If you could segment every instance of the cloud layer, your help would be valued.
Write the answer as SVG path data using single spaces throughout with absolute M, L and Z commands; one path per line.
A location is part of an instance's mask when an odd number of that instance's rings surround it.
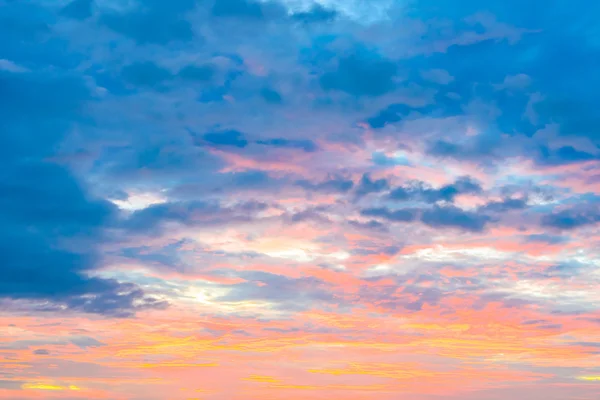
M 128 2 L 101 0 L 22 2 L 0 0 L 0 255 L 0 304 L 5 313 L 0 318 L 0 398 L 212 399 L 417 399 L 594 398 L 599 380 L 600 304 L 597 242 L 600 219 L 600 121 L 598 115 L 600 36 L 595 18 L 600 8 L 591 2 L 439 1 L 188 0 Z

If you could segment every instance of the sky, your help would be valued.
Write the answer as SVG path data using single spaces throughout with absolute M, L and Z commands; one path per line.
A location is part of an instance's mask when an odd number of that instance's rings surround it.
M 72 0 L 0 0 L 0 399 L 221 400 L 502 400 L 506 399 L 593 400 L 600 398 L 600 89 L 600 2 L 589 0 Z

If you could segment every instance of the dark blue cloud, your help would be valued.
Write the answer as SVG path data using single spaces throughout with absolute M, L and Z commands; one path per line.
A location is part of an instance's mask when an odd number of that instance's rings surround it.
M 156 0 L 142 2 L 139 8 L 122 13 L 118 12 L 106 13 L 100 17 L 100 23 L 117 32 L 134 40 L 139 44 L 157 44 L 164 45 L 176 41 L 188 41 L 195 37 L 190 22 L 185 19 L 185 14 L 195 8 L 196 0 L 176 0 L 167 2 Z
M 432 209 L 428 209 L 423 212 L 421 216 L 421 221 L 428 226 L 435 228 L 443 228 L 447 227 L 463 229 L 464 230 L 477 232 L 482 231 L 490 220 L 490 219 L 487 215 L 466 211 L 454 206 L 446 206 L 442 207 L 438 206 L 434 206 Z
M 195 200 L 193 201 L 180 201 L 153 205 L 135 212 L 126 220 L 122 222 L 122 227 L 132 233 L 136 233 L 153 235 L 161 233 L 166 223 L 176 223 L 187 226 L 211 226 L 224 225 L 236 222 L 246 222 L 252 220 L 257 213 L 265 209 L 267 205 L 263 203 L 253 202 L 240 203 L 227 207 L 221 206 L 217 201 L 205 201 Z M 239 183 L 246 185 L 251 180 L 246 173 Z
M 272 1 L 263 2 L 251 0 L 215 0 L 211 10 L 213 16 L 218 17 L 232 18 L 252 20 L 262 20 L 276 18 L 282 18 L 286 15 L 286 11 L 279 3 Z
M 295 183 L 308 190 L 313 190 L 318 192 L 331 193 L 345 193 L 349 191 L 353 188 L 354 184 L 352 180 L 341 177 L 331 177 L 331 178 L 321 182 L 315 183 L 305 180 L 301 180 Z
M 480 134 L 467 143 L 461 144 L 457 144 L 444 139 L 436 140 L 430 143 L 427 149 L 428 154 L 441 158 L 447 158 L 461 160 L 466 160 L 485 163 L 486 162 L 499 159 L 502 156 L 498 154 L 498 150 L 507 150 L 509 145 L 502 142 L 501 136 L 489 131 L 488 133 Z
M 308 139 L 269 138 L 250 141 L 243 132 L 233 130 L 218 130 L 206 133 L 199 137 L 192 132 L 196 145 L 206 144 L 215 147 L 233 147 L 242 149 L 252 144 L 280 148 L 300 149 L 306 152 L 314 152 L 319 148 L 312 140 Z
M 254 188 L 256 189 L 263 188 L 267 186 L 274 181 L 267 172 L 259 170 L 246 170 L 246 171 L 229 174 L 229 176 L 231 179 L 229 188 L 230 190 L 237 189 L 250 189 Z
M 2 5 L 2 18 L 8 16 L 13 20 L 9 24 L 0 23 L 0 29 L 3 39 L 0 45 L 14 61 L 24 63 L 28 68 L 15 71 L 0 71 L 0 97 L 5 100 L 0 110 L 0 185 L 0 252 L 2 259 L 0 266 L 0 297 L 32 302 L 34 307 L 51 311 L 60 311 L 67 309 L 118 316 L 130 316 L 137 309 L 149 307 L 163 307 L 167 304 L 147 295 L 135 285 L 93 276 L 100 266 L 101 256 L 99 244 L 103 242 L 105 228 L 113 225 L 119 214 L 112 204 L 91 194 L 87 187 L 67 167 L 55 163 L 55 156 L 69 129 L 76 125 L 84 127 L 91 123 L 85 107 L 94 99 L 85 81 L 69 70 L 73 61 L 82 58 L 69 52 L 58 38 L 42 40 L 54 19 L 45 10 L 31 4 L 26 6 L 18 1 Z
M 584 151 L 578 150 L 571 146 L 564 146 L 554 150 L 549 149 L 547 146 L 541 146 L 536 162 L 545 165 L 559 165 L 596 160 L 600 159 L 599 155 L 594 154 Z
M 339 15 L 335 10 L 326 8 L 319 4 L 315 4 L 307 11 L 297 12 L 292 15 L 292 19 L 298 21 L 305 23 L 318 23 L 329 22 L 335 19 Z
M 376 217 L 385 219 L 390 221 L 397 222 L 409 222 L 414 221 L 417 216 L 417 211 L 413 209 L 409 209 L 391 210 L 383 207 L 381 208 L 369 208 L 361 210 L 361 215 L 371 217 Z
M 575 207 L 570 209 L 564 210 L 552 213 L 553 214 L 545 215 L 542 219 L 542 225 L 563 230 L 570 230 L 586 226 L 593 225 L 600 222 L 600 213 L 597 208 L 579 210 Z
M 167 70 L 152 62 L 139 62 L 125 66 L 122 70 L 122 76 L 125 81 L 137 86 L 157 87 L 172 77 L 171 73 Z
M 455 197 L 462 194 L 476 194 L 481 193 L 482 189 L 479 183 L 468 177 L 461 177 L 452 184 L 445 185 L 437 189 L 429 187 L 422 182 L 416 182 L 410 185 L 399 187 L 391 191 L 389 195 L 390 199 L 398 201 L 423 201 L 427 203 L 435 203 L 439 201 L 445 201 L 450 202 L 454 201 Z
M 372 193 L 378 193 L 389 189 L 389 184 L 387 180 L 383 178 L 376 180 L 372 180 L 369 174 L 364 174 L 356 187 L 355 192 L 357 196 L 363 196 Z
M 191 81 L 206 82 L 211 81 L 215 74 L 216 68 L 212 65 L 207 64 L 203 65 L 190 65 L 183 68 L 179 71 L 178 76 L 183 79 Z
M 499 201 L 491 201 L 479 208 L 479 210 L 499 213 L 514 210 L 521 210 L 527 207 L 527 199 L 523 198 L 509 198 Z
M 388 124 L 393 123 L 400 121 L 411 112 L 412 108 L 410 106 L 403 104 L 392 104 L 382 110 L 376 115 L 367 119 L 367 123 L 373 128 L 382 128 Z
M 536 243 L 559 244 L 568 242 L 571 239 L 567 238 L 569 237 L 546 234 L 531 234 L 526 237 L 526 241 L 529 242 Z
M 210 132 L 202 135 L 202 140 L 210 145 L 215 146 L 230 146 L 234 147 L 243 148 L 247 146 L 249 142 L 248 141 L 243 133 L 236 130 L 226 130 L 220 131 Z
M 260 93 L 260 94 L 265 101 L 272 104 L 278 104 L 282 103 L 282 98 L 280 94 L 276 91 L 268 88 L 263 88 Z
M 212 10 L 213 15 L 224 17 L 243 17 L 261 19 L 264 17 L 263 11 L 260 3 L 254 1 L 240 0 L 215 0 Z
M 275 147 L 284 148 L 291 148 L 300 149 L 306 152 L 312 152 L 316 151 L 319 147 L 311 140 L 307 139 L 295 140 L 297 139 L 275 138 L 270 139 L 256 141 L 257 144 Z
M 93 0 L 75 0 L 68 4 L 61 10 L 61 14 L 70 18 L 82 20 L 86 19 L 92 16 L 93 10 Z
M 339 59 L 335 70 L 325 72 L 320 78 L 320 83 L 322 88 L 327 91 L 332 90 L 341 91 L 354 96 L 380 96 L 393 90 L 396 86 L 394 80 L 397 73 L 397 67 L 395 63 L 382 57 L 375 53 L 363 50 L 352 53 Z
M 381 232 L 386 232 L 388 231 L 388 227 L 384 224 L 380 222 L 375 220 L 371 220 L 367 222 L 362 222 L 351 220 L 348 223 L 352 226 L 357 228 L 360 229 L 376 231 Z
M 21 163 L 11 166 L 5 166 L 5 173 L 0 181 L 0 192 L 2 196 L 0 218 L 2 225 L 0 236 L 3 258 L 1 269 L 3 279 L 0 285 L 0 296 L 16 299 L 50 300 L 47 310 L 59 310 L 62 306 L 86 312 L 92 312 L 118 316 L 128 316 L 137 308 L 164 306 L 164 302 L 145 296 L 144 292 L 135 285 L 120 283 L 114 280 L 88 277 L 99 265 L 99 255 L 95 247 L 102 238 L 102 230 L 115 216 L 114 206 L 106 201 L 90 198 L 83 189 L 67 171 L 57 165 L 41 163 Z

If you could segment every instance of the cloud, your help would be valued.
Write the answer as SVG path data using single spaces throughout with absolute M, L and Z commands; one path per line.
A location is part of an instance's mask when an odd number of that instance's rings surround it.
M 224 130 L 222 131 L 217 131 L 209 132 L 205 134 L 201 137 L 203 141 L 211 145 L 218 147 L 225 147 L 230 146 L 234 147 L 243 148 L 247 146 L 249 142 L 248 141 L 243 133 L 236 130 Z
M 281 275 L 257 271 L 245 271 L 237 273 L 239 277 L 244 279 L 246 282 L 230 286 L 231 291 L 218 300 L 229 302 L 256 300 L 263 300 L 271 303 L 276 307 L 286 310 L 299 310 L 308 309 L 333 303 L 337 301 L 334 293 L 332 293 L 328 284 L 314 277 L 292 278 Z
M 387 180 L 383 178 L 382 179 L 372 180 L 369 174 L 364 174 L 356 187 L 355 192 L 357 196 L 363 196 L 372 193 L 378 193 L 386 190 L 389 188 L 389 184 Z
M 432 188 L 421 182 L 414 182 L 410 184 L 393 189 L 389 194 L 389 199 L 397 201 L 423 201 L 427 203 L 435 203 L 440 201 L 453 202 L 456 196 L 466 194 L 477 194 L 483 192 L 480 184 L 468 177 L 461 177 L 452 184 L 445 185 L 437 189 Z
M 81 20 L 87 19 L 92 16 L 93 10 L 93 0 L 74 0 L 61 9 L 61 14 L 70 18 Z
M 283 17 L 286 12 L 282 6 L 275 2 L 270 1 L 262 2 L 251 0 L 215 0 L 211 10 L 213 16 L 224 18 L 234 18 L 252 20 L 263 20 L 268 18 Z
M 395 88 L 395 84 L 394 79 L 397 73 L 397 67 L 395 63 L 376 54 L 365 51 L 356 51 L 351 54 L 341 57 L 338 61 L 336 68 L 323 74 L 320 78 L 320 84 L 323 89 L 327 91 L 339 91 L 344 92 L 353 96 L 380 96 L 391 91 Z
M 309 24 L 312 23 L 320 23 L 329 22 L 333 20 L 338 16 L 337 10 L 325 8 L 322 4 L 315 3 L 309 10 L 305 11 L 296 12 L 292 14 L 292 19 L 300 22 Z
M 499 213 L 507 212 L 514 210 L 521 210 L 527 207 L 527 199 L 521 198 L 507 198 L 500 201 L 491 201 L 479 208 L 479 210 L 484 211 Z
M 458 144 L 442 139 L 430 143 L 427 149 L 427 153 L 433 156 L 444 159 L 451 159 L 472 161 L 484 163 L 488 161 L 497 160 L 500 155 L 496 153 L 502 140 L 501 136 L 491 133 L 474 136 L 476 137 L 463 144 Z
M 352 180 L 337 176 L 333 176 L 323 181 L 316 183 L 311 182 L 307 180 L 300 180 L 296 182 L 296 184 L 308 190 L 326 193 L 345 193 L 349 191 L 354 187 L 354 183 Z
M 162 231 L 166 223 L 174 223 L 186 226 L 223 226 L 232 222 L 251 221 L 257 213 L 266 209 L 267 205 L 263 203 L 254 202 L 238 203 L 228 207 L 220 205 L 217 201 L 195 201 L 184 201 L 156 204 L 134 212 L 122 223 L 122 227 L 132 232 L 148 234 L 157 234 Z M 249 180 L 245 178 L 240 180 L 240 184 L 247 185 Z
M 179 77 L 185 80 L 200 82 L 204 82 L 211 81 L 215 74 L 215 66 L 208 64 L 201 65 L 188 65 L 182 68 L 178 73 Z
M 261 140 L 257 140 L 256 143 L 262 145 L 275 147 L 284 148 L 300 149 L 306 152 L 312 152 L 317 151 L 318 147 L 312 140 L 308 139 L 296 140 L 292 139 L 280 138 L 273 138 L 271 139 Z
M 31 347 L 50 345 L 67 345 L 72 344 L 84 350 L 90 347 L 94 348 L 106 346 L 107 345 L 92 337 L 83 335 L 69 335 L 71 336 L 57 337 L 49 336 L 45 338 L 29 340 L 16 340 L 1 347 L 3 349 L 12 349 L 17 350 L 28 349 Z M 36 349 L 33 354 L 40 355 L 47 355 L 51 353 L 45 349 Z
M 217 16 L 236 17 L 244 17 L 261 19 L 264 17 L 262 8 L 260 3 L 252 1 L 240 0 L 216 0 L 213 6 L 212 11 L 213 15 Z
M 98 265 L 99 257 L 94 247 L 101 238 L 102 229 L 114 214 L 114 208 L 107 202 L 90 199 L 67 172 L 50 163 L 16 167 L 0 183 L 0 191 L 5 192 L 0 218 L 3 222 L 3 228 L 0 232 L 3 256 L 2 273 L 4 278 L 0 286 L 0 297 L 31 300 L 47 300 L 53 303 L 45 308 L 59 310 L 62 306 L 81 311 L 120 316 L 130 315 L 135 309 L 156 306 L 162 306 L 166 304 L 146 296 L 142 290 L 131 284 L 125 284 L 112 280 L 87 277 Z M 78 243 L 77 250 L 70 250 L 66 243 Z M 32 184 L 40 178 L 43 184 Z
M 125 66 L 122 71 L 122 76 L 125 81 L 134 85 L 144 87 L 144 86 L 151 87 L 155 87 L 161 84 L 171 78 L 171 73 L 167 70 L 159 66 L 152 62 L 139 62 Z
M 600 220 L 600 213 L 594 209 L 583 209 L 579 210 L 576 208 L 571 208 L 543 216 L 542 221 L 542 226 L 550 227 L 565 230 L 570 230 L 582 227 L 597 224 Z
M 569 237 L 560 236 L 545 234 L 534 234 L 526 236 L 526 241 L 529 242 L 535 243 L 537 242 L 551 244 L 559 244 L 564 243 L 569 241 Z
M 272 89 L 267 88 L 263 88 L 260 92 L 260 94 L 264 100 L 268 103 L 273 104 L 281 104 L 282 102 L 282 98 L 280 94 L 276 91 Z
M 406 104 L 391 104 L 384 109 L 380 111 L 375 115 L 367 119 L 367 123 L 373 128 L 377 129 L 382 128 L 389 124 L 401 121 L 405 117 L 414 109 Z
M 248 139 L 246 134 L 233 129 L 231 130 L 217 130 L 206 133 L 199 137 L 193 133 L 196 144 L 200 145 L 204 143 L 214 147 L 229 147 L 242 149 L 252 144 L 277 148 L 299 149 L 305 152 L 314 152 L 319 148 L 311 139 L 305 139 L 269 138 L 254 140 Z
M 594 160 L 598 160 L 600 156 L 584 151 L 578 150 L 571 146 L 563 146 L 555 150 L 551 150 L 546 146 L 540 146 L 540 153 L 537 159 L 537 163 L 545 165 L 560 165 Z
M 140 45 L 151 44 L 158 44 L 163 45 L 178 41 L 189 41 L 195 36 L 190 22 L 184 18 L 186 14 L 195 8 L 196 0 L 177 0 L 169 2 L 162 2 L 158 0 L 144 1 L 139 7 L 122 12 L 116 11 L 107 12 L 101 15 L 99 20 L 101 24 L 118 33 L 126 36 L 134 40 Z
M 421 221 L 425 224 L 433 228 L 448 227 L 463 229 L 463 230 L 477 232 L 482 231 L 490 220 L 490 217 L 478 213 L 466 211 L 454 206 L 435 206 L 431 209 L 425 210 L 421 217 Z
M 410 222 L 416 220 L 417 213 L 415 209 L 410 209 L 390 210 L 386 208 L 369 208 L 361 210 L 361 215 L 371 217 L 377 217 L 385 219 L 390 221 L 397 222 Z
M 117 211 L 111 203 L 93 195 L 85 184 L 79 181 L 69 169 L 55 162 L 56 150 L 73 124 L 87 124 L 85 107 L 93 98 L 84 80 L 62 71 L 58 63 L 54 71 L 48 72 L 44 48 L 65 52 L 65 48 L 49 43 L 36 44 L 36 35 L 29 37 L 7 35 L 3 45 L 9 45 L 14 39 L 21 42 L 22 57 L 28 57 L 26 52 L 37 48 L 41 50 L 39 59 L 28 59 L 33 72 L 0 71 L 0 95 L 9 100 L 0 110 L 0 117 L 3 133 L 0 139 L 0 168 L 3 172 L 0 182 L 2 197 L 0 204 L 0 244 L 3 260 L 0 266 L 0 273 L 3 277 L 0 287 L 0 297 L 32 303 L 34 307 L 57 311 L 67 309 L 118 316 L 132 315 L 136 309 L 151 307 L 164 307 L 166 303 L 148 296 L 136 285 L 93 276 L 100 266 L 99 244 L 103 241 L 104 229 L 117 218 Z M 11 26 L 16 27 L 29 19 L 43 14 L 40 8 L 30 8 L 27 17 L 17 19 Z M 8 11 L 19 13 L 20 4 L 6 5 Z M 63 61 L 74 59 L 70 54 L 64 53 Z
M 387 225 L 375 220 L 371 220 L 366 222 L 362 222 L 353 220 L 350 220 L 348 223 L 352 226 L 359 229 L 369 230 L 383 232 L 388 232 L 388 228 Z

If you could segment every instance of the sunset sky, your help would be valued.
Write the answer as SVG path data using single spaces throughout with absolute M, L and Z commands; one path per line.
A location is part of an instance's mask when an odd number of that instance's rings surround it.
M 600 400 L 600 1 L 587 0 L 0 0 L 0 399 L 231 400 Z

